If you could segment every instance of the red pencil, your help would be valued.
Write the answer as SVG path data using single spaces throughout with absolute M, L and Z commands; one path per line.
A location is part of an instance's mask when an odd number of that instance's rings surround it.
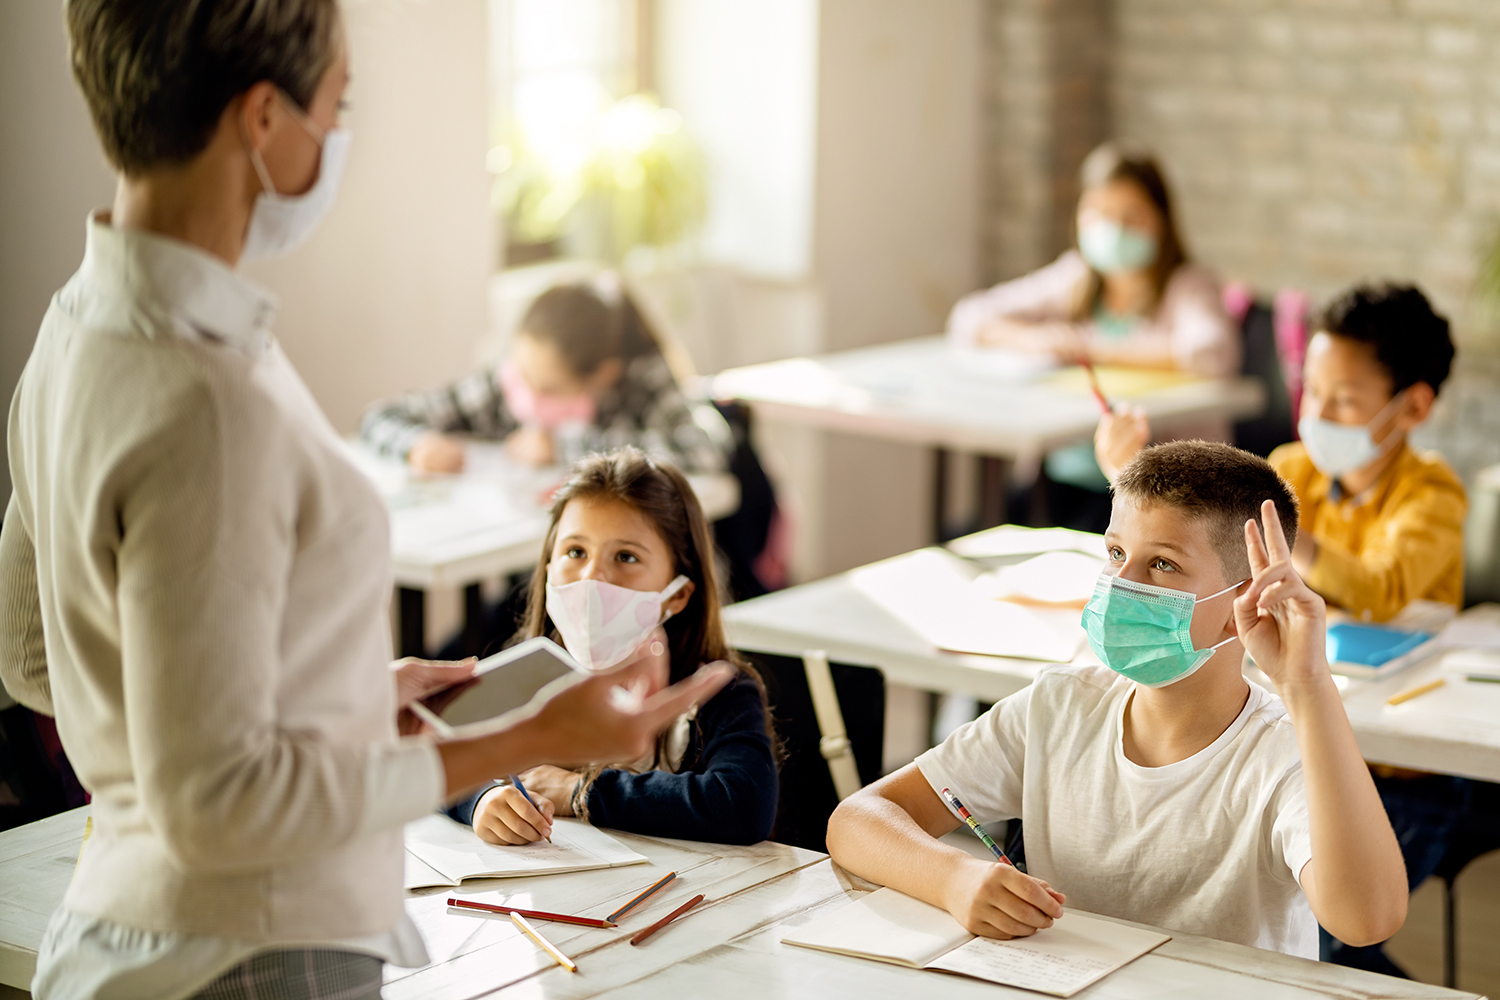
M 704 894 L 699 894 L 655 923 L 633 935 L 630 941 L 632 946 L 638 945 L 662 928 L 695 906 L 704 899 Z
M 1112 414 L 1112 408 L 1102 391 L 1096 372 L 1092 363 L 1086 356 L 1080 356 L 1079 363 L 1086 373 L 1089 381 L 1092 394 L 1104 414 Z
M 612 921 L 532 910 L 458 899 L 449 897 L 447 901 L 448 906 L 507 914 L 514 913 L 534 919 L 600 928 L 609 928 L 619 926 Z

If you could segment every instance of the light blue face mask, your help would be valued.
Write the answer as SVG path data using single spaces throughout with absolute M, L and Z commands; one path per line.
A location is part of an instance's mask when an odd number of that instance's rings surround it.
M 1107 219 L 1100 219 L 1088 223 L 1081 228 L 1079 234 L 1079 249 L 1086 262 L 1102 275 L 1141 270 L 1156 262 L 1159 251 L 1158 240 L 1151 234 L 1128 228 Z
M 1198 600 L 1191 593 L 1131 581 L 1105 573 L 1100 576 L 1093 595 L 1082 612 L 1082 622 L 1091 648 L 1105 666 L 1129 679 L 1153 689 L 1187 678 L 1209 660 L 1217 649 L 1236 638 L 1232 636 L 1206 649 L 1195 649 L 1189 632 L 1195 605 L 1235 590 L 1245 580 Z
M 1394 448 L 1404 437 L 1393 428 L 1379 446 L 1374 442 L 1371 427 L 1380 425 L 1404 395 L 1404 390 L 1395 395 L 1377 415 L 1364 425 L 1344 425 L 1314 416 L 1309 412 L 1299 419 L 1298 432 L 1312 462 L 1319 470 L 1332 479 L 1337 479 L 1368 465 Z

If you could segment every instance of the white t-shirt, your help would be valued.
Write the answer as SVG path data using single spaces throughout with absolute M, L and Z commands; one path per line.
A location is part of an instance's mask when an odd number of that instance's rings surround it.
M 917 759 L 918 768 L 936 791 L 950 787 L 981 824 L 1023 817 L 1027 871 L 1067 895 L 1069 907 L 1313 959 L 1318 957 L 1318 926 L 1297 879 L 1312 854 L 1303 773 L 1294 731 L 1280 699 L 1252 682 L 1246 705 L 1228 729 L 1205 749 L 1185 760 L 1155 769 L 1128 761 L 1123 750 L 1123 714 L 1135 684 L 1104 668 L 1060 666 L 1043 669 L 1030 687 L 1006 699 Z

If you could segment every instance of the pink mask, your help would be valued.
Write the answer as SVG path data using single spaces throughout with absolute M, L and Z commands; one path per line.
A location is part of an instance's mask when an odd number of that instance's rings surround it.
M 499 365 L 498 378 L 507 405 L 522 425 L 543 427 L 550 429 L 569 424 L 587 424 L 594 422 L 598 404 L 592 394 L 584 393 L 574 396 L 563 396 L 538 393 L 525 378 L 515 364 L 507 360 Z
M 546 584 L 546 610 L 570 654 L 585 668 L 596 671 L 606 670 L 625 661 L 653 629 L 663 621 L 662 604 L 690 581 L 680 574 L 661 592 L 637 591 L 591 579 L 564 585 Z

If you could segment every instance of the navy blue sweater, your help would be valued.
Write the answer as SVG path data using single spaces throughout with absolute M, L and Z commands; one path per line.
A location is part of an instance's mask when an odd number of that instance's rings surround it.
M 775 819 L 778 799 L 778 774 L 759 689 L 754 680 L 743 673 L 699 709 L 679 772 L 649 771 L 639 775 L 616 769 L 604 770 L 592 786 L 587 801 L 590 822 L 596 826 L 647 835 L 736 844 L 753 844 L 768 838 Z M 456 821 L 471 824 L 478 798 L 499 783 L 489 784 L 447 810 Z

